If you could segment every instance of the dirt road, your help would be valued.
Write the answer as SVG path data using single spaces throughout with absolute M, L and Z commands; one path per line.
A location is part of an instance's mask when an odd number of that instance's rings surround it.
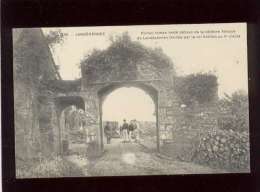
M 105 144 L 105 150 L 104 155 L 100 158 L 93 161 L 88 161 L 84 158 L 80 161 L 75 161 L 72 156 L 68 159 L 76 164 L 83 169 L 87 176 L 116 176 L 139 175 L 161 175 L 184 174 L 197 174 L 222 172 L 224 171 L 217 170 L 192 163 L 182 162 L 178 161 L 174 161 L 160 158 L 154 153 L 145 148 L 137 143 L 123 143 L 121 139 L 113 139 L 111 144 Z

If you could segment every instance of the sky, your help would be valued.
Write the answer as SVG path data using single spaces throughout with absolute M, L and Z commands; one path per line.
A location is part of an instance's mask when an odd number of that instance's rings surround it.
M 122 123 L 123 119 L 126 119 L 128 123 L 129 121 L 130 120 L 135 119 L 139 121 L 156 121 L 155 110 L 155 105 L 153 101 L 149 95 L 148 95 L 142 90 L 138 88 L 132 87 L 123 87 L 117 89 L 108 95 L 105 100 L 103 104 L 102 110 L 103 112 L 103 117 L 102 117 L 104 121 L 117 121 Z
M 231 24 L 204 24 L 182 25 L 145 25 L 141 26 L 87 27 L 48 28 L 42 28 L 45 34 L 52 30 L 60 29 L 66 36 L 64 43 L 55 47 L 52 52 L 56 64 L 60 65 L 60 73 L 62 78 L 66 80 L 80 78 L 80 73 L 79 64 L 85 55 L 89 54 L 94 49 L 98 49 L 102 50 L 107 48 L 110 44 L 110 37 L 121 34 L 127 31 L 133 41 L 139 41 L 145 46 L 153 48 L 160 47 L 166 55 L 168 55 L 172 60 L 176 69 L 177 75 L 184 75 L 201 72 L 212 72 L 217 75 L 219 87 L 218 93 L 220 97 L 225 94 L 231 94 L 237 90 L 243 90 L 247 92 L 248 88 L 247 65 L 247 59 L 246 24 L 242 23 L 235 23 Z M 220 31 L 222 35 L 229 35 L 227 38 L 194 38 L 178 39 L 177 36 L 183 37 L 191 32 L 193 35 L 195 30 L 205 34 L 211 35 L 210 31 Z M 172 36 L 177 31 L 176 38 L 160 39 L 148 39 L 145 37 L 160 36 Z M 89 35 L 92 31 L 95 35 Z M 236 35 L 235 39 L 230 35 Z M 162 33 L 167 33 L 166 35 Z

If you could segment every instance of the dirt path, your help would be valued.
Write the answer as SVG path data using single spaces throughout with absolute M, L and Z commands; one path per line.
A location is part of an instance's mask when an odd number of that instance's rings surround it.
M 105 145 L 105 151 L 104 155 L 100 158 L 93 161 L 87 161 L 87 159 L 76 160 L 70 157 L 70 161 L 72 161 L 85 170 L 86 176 L 116 176 L 139 175 L 152 175 L 187 174 L 192 174 L 215 173 L 223 173 L 223 171 L 217 170 L 199 165 L 196 164 L 177 161 L 166 160 L 159 157 L 147 150 L 143 147 L 137 143 L 123 143 L 121 139 L 113 139 L 110 145 Z

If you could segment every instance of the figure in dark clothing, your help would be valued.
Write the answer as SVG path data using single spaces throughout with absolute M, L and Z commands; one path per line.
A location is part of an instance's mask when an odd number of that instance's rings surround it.
M 131 120 L 130 123 L 128 127 L 128 129 L 129 141 L 131 142 L 133 138 L 134 124 L 133 120 L 132 122 Z
M 107 139 L 107 144 L 110 144 L 112 134 L 111 133 L 111 128 L 109 124 L 109 122 L 107 122 L 104 128 L 104 132 Z
M 123 134 L 123 138 L 124 142 L 128 141 L 129 140 L 128 133 L 128 125 L 125 119 L 123 121 L 122 130 Z
M 120 138 L 124 137 L 123 136 L 122 124 L 120 127 Z

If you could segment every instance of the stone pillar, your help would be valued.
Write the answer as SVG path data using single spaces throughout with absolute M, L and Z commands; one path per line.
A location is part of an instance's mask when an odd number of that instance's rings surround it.
M 85 107 L 85 111 L 91 116 L 92 122 L 88 122 L 86 123 L 88 127 L 90 134 L 93 134 L 95 139 L 91 141 L 88 145 L 87 154 L 89 156 L 98 156 L 103 153 L 102 140 L 102 135 L 100 122 L 101 120 L 101 116 L 102 114 L 100 110 L 99 98 L 97 94 L 97 88 L 95 87 L 90 87 L 87 92 L 84 93 Z
M 60 155 L 61 155 L 61 128 L 60 121 L 61 115 L 61 111 L 57 105 L 56 108 L 56 109 L 54 113 L 56 122 L 56 124 L 54 132 L 54 148 L 55 154 Z
M 54 121 L 55 117 L 55 105 L 52 99 L 47 97 L 42 101 L 41 102 L 39 112 L 39 127 L 40 133 L 39 137 L 40 139 L 41 151 L 43 154 L 43 155 L 47 157 L 48 156 L 54 152 L 55 152 L 55 145 L 54 147 L 55 139 L 55 134 L 56 124 Z

